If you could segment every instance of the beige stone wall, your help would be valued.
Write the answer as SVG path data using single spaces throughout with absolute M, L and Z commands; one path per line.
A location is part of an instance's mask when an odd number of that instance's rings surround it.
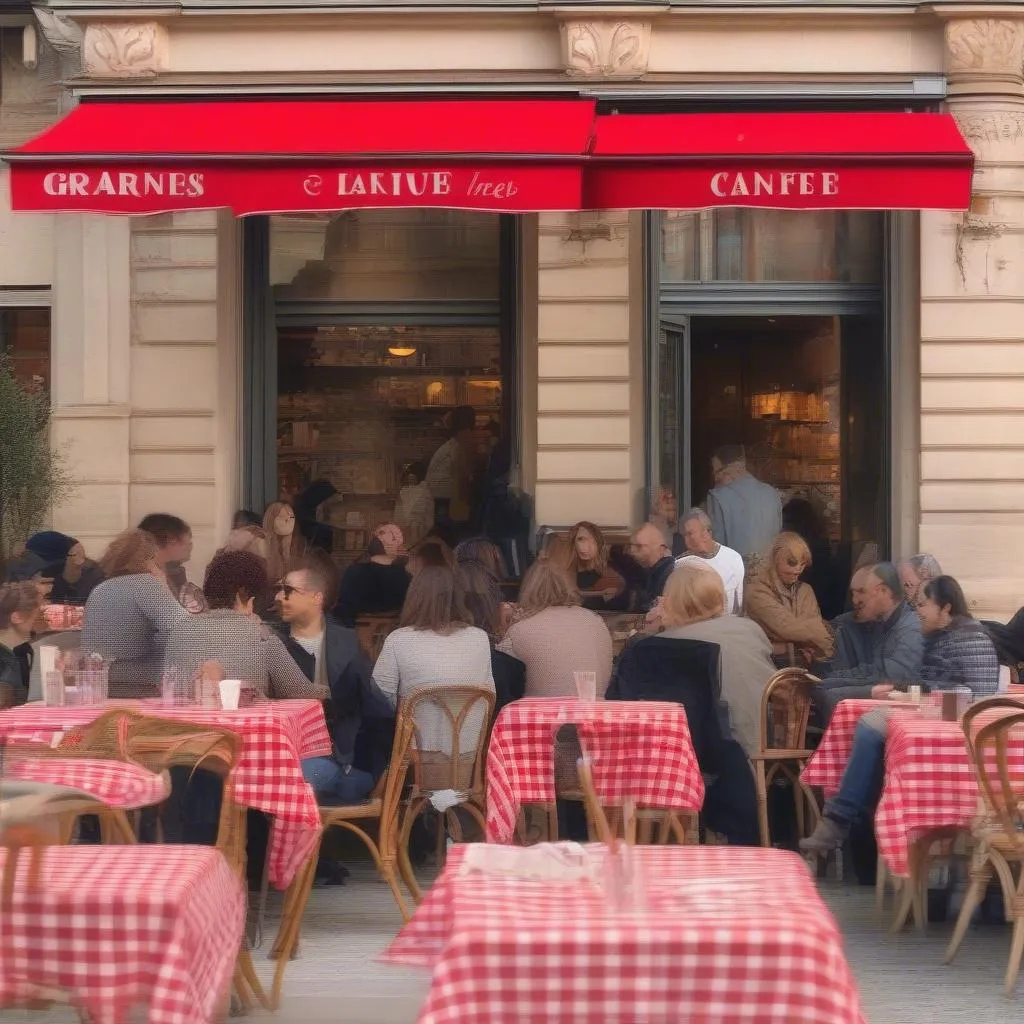
M 636 324 L 642 310 L 641 296 L 634 293 L 631 261 L 641 260 L 640 239 L 628 213 L 607 211 L 597 214 L 543 214 L 538 217 L 537 239 L 536 478 L 534 485 L 537 523 L 559 527 L 587 518 L 603 526 L 625 528 L 632 522 L 634 497 L 633 456 L 643 442 L 642 417 L 631 399 L 631 376 L 643 375 L 642 349 Z
M 1024 258 L 1024 19 L 952 19 L 946 28 L 951 89 L 950 105 L 977 157 L 971 210 L 963 214 L 929 213 L 921 217 L 921 431 L 920 548 L 933 552 L 947 571 L 957 576 L 979 614 L 998 617 L 1012 614 L 1024 600 Z

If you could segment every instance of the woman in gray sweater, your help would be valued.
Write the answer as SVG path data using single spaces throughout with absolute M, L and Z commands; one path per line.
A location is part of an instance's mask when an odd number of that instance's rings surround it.
M 81 645 L 83 652 L 97 653 L 109 663 L 110 696 L 124 698 L 154 697 L 158 695 L 166 645 L 171 632 L 188 614 L 175 598 L 156 563 L 156 541 L 145 531 L 134 529 L 123 532 L 113 540 L 99 563 L 106 579 L 92 590 L 86 603 Z

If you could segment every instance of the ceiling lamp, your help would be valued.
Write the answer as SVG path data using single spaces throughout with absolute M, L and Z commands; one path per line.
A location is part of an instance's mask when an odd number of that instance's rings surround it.
M 404 344 L 396 344 L 388 347 L 387 351 L 389 355 L 398 358 L 404 358 L 412 356 L 416 354 L 417 349 L 415 345 Z

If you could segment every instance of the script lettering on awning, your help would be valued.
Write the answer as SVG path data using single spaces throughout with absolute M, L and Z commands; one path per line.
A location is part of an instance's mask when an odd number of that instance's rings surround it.
M 840 189 L 840 174 L 835 171 L 779 171 L 767 172 L 739 170 L 735 171 L 719 171 L 712 174 L 710 181 L 711 192 L 718 197 L 781 196 L 838 196 Z

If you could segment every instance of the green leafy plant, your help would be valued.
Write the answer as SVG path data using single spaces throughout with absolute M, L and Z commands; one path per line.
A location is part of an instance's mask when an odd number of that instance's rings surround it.
M 75 487 L 67 468 L 67 446 L 54 448 L 49 441 L 50 409 L 48 397 L 42 389 L 28 386 L 17 380 L 9 357 L 0 352 L 0 559 L 6 559 L 14 553 L 14 548 L 46 523 L 52 508 L 70 495 Z

